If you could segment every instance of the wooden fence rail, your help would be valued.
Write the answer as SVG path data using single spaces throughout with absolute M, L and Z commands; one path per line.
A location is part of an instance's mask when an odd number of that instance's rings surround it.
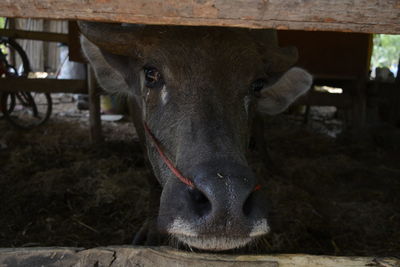
M 17 78 L 0 78 L 0 91 L 14 92 L 23 91 L 28 91 L 48 93 L 65 93 L 84 94 L 88 93 L 87 85 L 85 80 L 61 79 L 39 79 Z
M 374 33 L 385 33 L 400 34 L 400 0 L 343 0 L 339 1 L 325 0 L 154 0 L 150 1 L 144 0 L 66 0 L 62 1 L 46 0 L 1 0 L 0 5 L 0 16 L 7 17 L 42 18 L 54 19 L 85 20 L 150 24 L 192 25 L 229 26 L 261 28 L 336 31 Z
M 68 34 L 55 33 L 47 32 L 32 31 L 20 30 L 0 29 L 0 36 L 10 37 L 11 38 L 16 39 L 20 39 L 39 40 L 53 42 L 59 42 L 63 43 L 68 44 L 69 40 L 69 38 Z
M 309 267 L 326 266 L 324 267 L 349 266 L 353 267 L 360 266 L 400 266 L 400 260 L 393 258 L 355 257 L 318 256 L 299 254 L 294 255 L 288 254 L 262 255 L 234 255 L 190 253 L 179 251 L 164 247 L 138 247 L 126 246 L 124 247 L 104 247 L 90 249 L 74 248 L 34 248 L 0 249 L 0 266 L 129 266 L 198 266 L 204 266 L 235 267 L 246 266 L 285 267 L 293 266 L 302 267 Z

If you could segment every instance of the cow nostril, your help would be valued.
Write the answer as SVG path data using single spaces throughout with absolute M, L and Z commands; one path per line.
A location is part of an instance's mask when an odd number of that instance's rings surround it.
M 254 192 L 251 192 L 247 199 L 246 200 L 243 206 L 243 214 L 247 217 L 249 217 L 253 210 L 254 204 Z
M 201 217 L 205 216 L 211 212 L 211 203 L 207 197 L 199 190 L 195 188 L 193 189 L 190 188 L 189 191 L 193 206 L 193 209 L 197 215 L 198 214 Z

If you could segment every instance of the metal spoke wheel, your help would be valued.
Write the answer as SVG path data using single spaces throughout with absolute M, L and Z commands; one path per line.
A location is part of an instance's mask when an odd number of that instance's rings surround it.
M 1 100 L 1 105 L 3 108 L 4 118 L 14 126 L 23 129 L 29 129 L 41 125 L 46 122 L 49 118 L 51 114 L 52 108 L 52 103 L 50 94 L 46 93 L 22 92 L 15 93 L 3 93 Z
M 44 124 L 49 118 L 52 111 L 52 102 L 50 94 L 46 93 L 26 92 L 19 91 L 15 92 L 0 92 L 0 105 L 3 116 L 9 123 L 18 128 L 23 129 L 28 129 Z M 12 39 L 5 37 L 0 37 L 0 61 L 2 67 L 1 76 L 6 77 L 27 77 L 31 69 L 27 55 L 20 45 Z M 14 53 L 14 60 L 9 60 L 9 56 L 12 50 Z M 20 62 L 20 67 L 17 68 L 15 64 L 16 60 Z M 14 62 L 13 64 L 9 62 Z

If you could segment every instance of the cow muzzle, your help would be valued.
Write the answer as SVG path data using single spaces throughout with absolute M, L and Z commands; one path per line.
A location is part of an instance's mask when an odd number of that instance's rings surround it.
M 193 183 L 193 188 L 177 179 L 169 179 L 163 189 L 158 220 L 159 228 L 186 244 L 193 247 L 206 250 L 227 250 L 244 246 L 253 240 L 268 233 L 269 229 L 267 218 L 266 202 L 263 198 L 262 190 L 258 190 L 257 181 L 249 168 L 227 160 L 221 161 L 216 160 L 197 165 L 188 171 Z

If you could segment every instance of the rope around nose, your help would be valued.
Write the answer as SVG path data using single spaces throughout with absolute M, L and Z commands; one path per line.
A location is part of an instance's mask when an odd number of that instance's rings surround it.
M 182 175 L 182 174 L 173 164 L 170 160 L 165 154 L 161 148 L 159 141 L 156 138 L 150 130 L 146 123 L 144 123 L 144 128 L 150 139 L 154 144 L 156 149 L 160 155 L 160 156 L 165 163 L 169 168 L 174 175 L 182 182 L 192 188 L 195 188 L 194 183 L 189 179 Z
M 164 162 L 168 167 L 173 174 L 182 182 L 191 188 L 195 188 L 195 186 L 193 182 L 182 174 L 174 165 L 170 160 L 165 154 L 161 147 L 160 143 L 158 140 L 151 131 L 148 126 L 146 122 L 144 122 L 144 128 L 150 139 L 154 145 L 160 156 Z M 253 191 L 257 191 L 261 189 L 262 187 L 261 185 L 257 184 L 253 190 Z

